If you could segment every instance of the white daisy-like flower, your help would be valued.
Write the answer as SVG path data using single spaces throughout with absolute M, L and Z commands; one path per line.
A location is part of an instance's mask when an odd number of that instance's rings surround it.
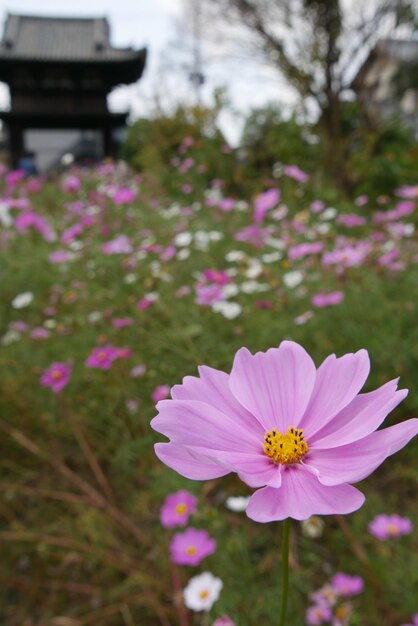
M 231 262 L 238 262 L 244 259 L 246 255 L 245 254 L 245 253 L 239 250 L 232 250 L 226 254 L 225 257 L 226 261 Z
M 190 245 L 192 241 L 193 237 L 192 233 L 191 233 L 187 231 L 183 231 L 185 232 L 178 233 L 174 239 L 174 242 L 176 246 L 181 247 L 186 247 Z
M 211 308 L 214 311 L 222 314 L 224 318 L 231 320 L 235 318 L 242 313 L 242 307 L 239 303 L 224 301 L 214 302 Z
M 11 304 L 14 309 L 21 309 L 26 307 L 30 305 L 32 302 L 34 298 L 34 294 L 31 292 L 23 292 L 19 294 L 12 300 Z
M 175 257 L 179 260 L 185 260 L 189 258 L 190 254 L 190 249 L 188 248 L 182 248 Z
M 246 497 L 244 496 L 231 496 L 226 499 L 225 504 L 226 508 L 234 512 L 245 512 L 251 496 Z
M 222 580 L 214 576 L 209 572 L 203 572 L 203 573 L 190 579 L 184 590 L 184 600 L 186 607 L 194 611 L 209 611 L 212 607 L 214 603 L 218 600 L 223 584 Z
M 297 270 L 293 270 L 295 271 L 290 271 L 284 274 L 283 277 L 283 281 L 285 285 L 289 288 L 294 288 L 298 286 L 302 283 L 303 279 L 303 273 Z

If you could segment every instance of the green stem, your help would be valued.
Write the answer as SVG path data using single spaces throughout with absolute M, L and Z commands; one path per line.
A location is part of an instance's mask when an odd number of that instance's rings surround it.
M 288 601 L 289 573 L 289 545 L 290 523 L 290 518 L 284 519 L 282 538 L 282 591 L 281 606 L 279 626 L 285 626 L 286 617 Z

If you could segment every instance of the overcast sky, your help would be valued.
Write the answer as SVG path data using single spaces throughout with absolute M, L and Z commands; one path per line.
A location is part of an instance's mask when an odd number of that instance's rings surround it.
M 110 20 L 112 44 L 119 47 L 132 46 L 139 49 L 145 45 L 148 49 L 147 67 L 143 78 L 136 84 L 115 89 L 109 100 L 111 110 L 131 110 L 133 117 L 147 115 L 153 106 L 153 99 L 159 80 L 161 66 L 167 64 L 164 60 L 173 56 L 173 49 L 169 44 L 176 40 L 178 31 L 176 25 L 182 20 L 184 8 L 182 0 L 63 0 L 53 5 L 50 0 L 0 0 L 0 18 L 3 24 L 8 12 L 38 15 L 91 16 L 106 16 Z M 203 71 L 207 77 L 202 93 L 203 102 L 210 102 L 213 89 L 218 86 L 226 86 L 233 106 L 237 112 L 224 115 L 221 121 L 224 132 L 232 143 L 236 143 L 241 127 L 240 113 L 245 113 L 253 107 L 281 98 L 291 102 L 292 96 L 284 87 L 273 69 L 254 63 L 245 62 L 241 59 L 216 61 L 208 52 L 203 51 Z M 189 99 L 193 102 L 193 91 L 184 79 L 182 90 L 180 86 L 182 76 L 175 82 L 175 76 L 170 76 L 170 94 L 176 94 L 179 99 Z M 0 82 L 0 108 L 8 106 L 8 89 Z

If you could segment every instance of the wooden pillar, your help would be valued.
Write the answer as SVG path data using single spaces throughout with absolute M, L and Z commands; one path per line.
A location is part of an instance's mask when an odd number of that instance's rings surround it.
M 23 156 L 25 148 L 24 143 L 23 127 L 18 124 L 14 123 L 10 123 L 8 127 L 9 141 L 9 145 L 11 160 L 12 167 L 16 167 L 18 165 L 19 159 Z

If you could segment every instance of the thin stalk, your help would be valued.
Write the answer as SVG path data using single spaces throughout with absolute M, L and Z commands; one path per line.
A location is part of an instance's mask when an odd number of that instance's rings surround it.
M 282 538 L 282 593 L 279 626 L 285 626 L 288 601 L 289 573 L 289 545 L 290 523 L 290 518 L 284 519 Z

